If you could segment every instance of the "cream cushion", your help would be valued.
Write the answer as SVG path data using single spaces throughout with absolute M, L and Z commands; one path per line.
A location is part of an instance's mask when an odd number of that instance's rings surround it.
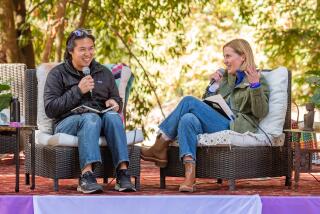
M 47 76 L 50 70 L 54 67 L 60 63 L 44 63 L 37 67 L 37 69 L 36 74 L 38 83 L 38 87 L 37 108 L 37 125 L 39 130 L 45 133 L 52 134 L 53 132 L 53 120 L 47 117 L 44 106 L 44 89 L 46 81 Z
M 284 142 L 284 134 L 279 135 L 281 136 L 276 137 L 268 136 L 268 137 L 264 134 L 252 133 L 250 132 L 240 133 L 230 130 L 226 130 L 222 131 L 210 134 L 204 134 L 198 135 L 198 147 L 205 146 L 228 145 L 239 146 L 243 147 L 256 146 L 283 146 Z
M 36 144 L 40 144 L 46 146 L 60 146 L 77 147 L 78 145 L 78 137 L 71 135 L 70 135 L 63 133 L 59 133 L 52 135 L 44 132 L 38 131 L 36 131 L 35 136 L 35 140 Z M 144 139 L 143 134 L 141 130 L 136 129 L 131 131 L 126 132 L 127 142 L 128 145 L 132 145 L 143 141 Z M 100 136 L 99 141 L 99 145 L 102 146 L 106 146 L 107 144 L 105 137 Z
M 280 136 L 283 132 L 283 127 L 285 122 L 285 118 L 287 109 L 288 99 L 288 69 L 284 67 L 280 67 L 270 72 L 264 72 L 263 74 L 267 81 L 269 85 L 270 90 L 269 103 L 269 111 L 267 115 L 259 124 L 260 128 L 270 135 L 274 137 Z M 263 133 L 259 128 L 258 133 L 263 134 Z

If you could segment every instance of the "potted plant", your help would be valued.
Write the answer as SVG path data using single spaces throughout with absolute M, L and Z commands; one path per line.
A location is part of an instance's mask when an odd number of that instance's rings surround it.
M 10 90 L 10 85 L 4 82 L 2 84 L 0 81 L 0 112 L 4 109 L 8 107 L 9 107 L 12 98 L 12 94 L 8 91 Z

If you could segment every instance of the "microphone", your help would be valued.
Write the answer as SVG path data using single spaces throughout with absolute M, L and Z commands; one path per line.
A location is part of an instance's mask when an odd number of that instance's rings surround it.
M 219 84 L 216 79 L 211 79 L 210 83 L 209 84 L 206 88 L 205 92 L 202 97 L 204 99 L 209 96 L 210 96 L 214 93 L 216 92 L 220 85 Z M 225 72 L 225 69 L 221 68 L 220 68 L 216 71 L 218 72 L 223 76 Z
M 82 71 L 85 76 L 90 75 L 90 68 L 88 67 L 83 67 Z M 90 95 L 92 96 L 92 88 L 90 91 Z
M 223 76 L 225 72 L 225 69 L 221 68 L 220 67 L 217 71 Z M 214 85 L 212 84 L 216 82 L 216 80 L 214 79 L 212 79 L 209 84 L 209 86 Z
M 207 94 L 213 93 L 216 92 L 216 91 L 219 87 L 219 83 L 216 81 L 218 80 L 212 79 L 209 84 L 206 91 L 207 91 Z M 225 72 L 225 69 L 221 68 L 220 68 L 216 71 L 218 72 L 223 76 Z

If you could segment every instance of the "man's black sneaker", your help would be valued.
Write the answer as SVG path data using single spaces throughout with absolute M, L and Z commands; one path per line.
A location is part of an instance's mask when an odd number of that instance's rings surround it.
M 136 190 L 131 182 L 131 177 L 127 169 L 119 169 L 121 170 L 117 170 L 117 175 L 115 189 L 116 190 L 120 192 L 135 192 Z
M 77 191 L 88 194 L 91 193 L 98 193 L 103 191 L 103 187 L 97 183 L 96 179 L 92 172 L 88 171 L 81 175 L 79 179 L 79 184 L 77 188 Z

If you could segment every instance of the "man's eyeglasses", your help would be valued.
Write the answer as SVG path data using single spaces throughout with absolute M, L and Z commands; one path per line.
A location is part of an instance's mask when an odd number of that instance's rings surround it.
M 80 37 L 86 35 L 92 35 L 91 31 L 92 32 L 90 29 L 79 29 L 72 32 L 72 35 L 73 33 L 76 37 Z

